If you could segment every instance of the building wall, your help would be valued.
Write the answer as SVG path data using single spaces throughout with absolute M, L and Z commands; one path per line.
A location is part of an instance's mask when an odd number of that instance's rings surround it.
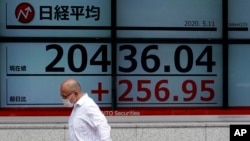
M 109 122 L 112 128 L 111 134 L 113 141 L 229 141 L 229 124 L 250 124 L 249 116 L 224 116 L 222 117 L 218 116 L 214 117 L 206 116 L 166 116 L 158 117 L 150 116 L 148 117 L 108 117 Z M 0 117 L 0 140 L 3 141 L 67 141 L 68 139 L 67 117 Z

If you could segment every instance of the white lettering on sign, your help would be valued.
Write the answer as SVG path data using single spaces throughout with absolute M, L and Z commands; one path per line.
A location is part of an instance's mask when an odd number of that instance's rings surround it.
M 130 110 L 132 111 L 102 111 L 105 116 L 140 116 L 141 114 L 141 113 L 136 111 Z
M 245 136 L 243 135 L 247 133 L 247 130 L 245 129 L 236 129 L 234 133 L 234 136 Z

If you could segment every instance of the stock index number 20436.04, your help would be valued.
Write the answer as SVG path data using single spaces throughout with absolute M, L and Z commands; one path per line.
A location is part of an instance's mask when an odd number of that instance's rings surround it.
M 186 73 L 191 71 L 196 67 L 205 67 L 207 73 L 213 72 L 213 67 L 216 66 L 216 60 L 213 59 L 213 48 L 211 45 L 207 45 L 200 48 L 198 50 L 190 45 L 178 45 L 173 48 L 175 49 L 157 45 L 144 45 L 142 47 L 135 45 L 126 44 L 122 45 L 119 45 L 117 51 L 117 65 L 118 73 L 131 73 L 139 69 L 140 69 L 147 73 L 154 73 L 160 71 L 167 73 L 172 71 L 171 67 L 174 67 L 177 72 L 182 73 Z M 107 72 L 110 67 L 112 63 L 111 56 L 112 53 L 109 45 L 102 44 L 94 50 L 90 47 L 80 44 L 75 44 L 66 49 L 61 46 L 57 44 L 51 44 L 46 46 L 46 51 L 49 52 L 56 51 L 56 53 L 52 60 L 49 62 L 45 68 L 46 72 L 64 72 L 66 67 L 73 72 L 84 72 L 88 66 L 95 67 L 101 67 L 101 72 Z M 63 57 L 67 58 L 63 64 L 68 66 L 62 66 L 59 65 Z M 167 64 L 168 61 L 171 64 Z

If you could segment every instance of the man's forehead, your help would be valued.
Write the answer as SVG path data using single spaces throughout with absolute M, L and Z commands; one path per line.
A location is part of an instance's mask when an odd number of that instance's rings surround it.
M 60 90 L 61 94 L 61 95 L 65 95 L 69 93 L 71 90 L 69 87 L 64 86 L 63 88 L 62 86 Z

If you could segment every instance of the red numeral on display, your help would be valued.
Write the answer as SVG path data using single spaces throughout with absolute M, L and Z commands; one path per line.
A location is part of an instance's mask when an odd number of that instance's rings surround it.
M 190 96 L 183 99 L 185 101 L 191 101 L 196 97 L 197 91 L 197 87 L 195 81 L 191 80 L 185 80 L 182 84 L 182 92 L 183 90 L 184 94 L 189 95 L 190 95 Z
M 119 80 L 119 85 L 124 84 L 128 85 L 127 86 L 127 88 L 125 92 L 119 97 L 119 101 L 133 101 L 133 98 L 128 96 L 130 92 L 132 89 L 132 85 L 133 85 L 131 81 L 127 80 L 121 80 L 120 82 Z
M 169 99 L 170 93 L 169 89 L 166 87 L 162 86 L 163 84 L 167 84 L 168 82 L 168 80 L 160 80 L 160 81 L 156 83 L 155 92 L 155 96 L 157 100 L 163 102 L 163 101 L 167 101 Z M 161 92 L 163 93 L 161 96 Z
M 214 84 L 214 80 L 202 80 L 201 83 L 201 91 L 207 91 L 208 93 L 208 97 L 206 97 L 202 96 L 201 99 L 203 101 L 210 101 L 214 98 L 215 94 L 214 90 L 206 85 L 210 84 Z
M 150 89 L 152 84 L 151 80 L 137 80 L 137 88 L 135 93 L 132 93 L 133 88 L 134 84 L 129 80 L 120 80 L 118 85 L 125 85 L 126 87 L 125 91 L 117 98 L 121 102 L 132 102 L 135 100 L 138 102 L 147 102 L 154 98 L 158 101 L 161 102 L 165 102 L 169 100 L 171 96 L 170 90 L 169 89 L 167 85 L 169 84 L 168 80 L 161 80 L 155 83 L 154 90 Z M 183 97 L 183 102 L 190 102 L 198 99 L 197 95 L 198 96 L 200 101 L 207 101 L 205 102 L 211 101 L 214 99 L 215 95 L 214 89 L 210 86 L 214 84 L 214 80 L 201 80 L 201 88 L 198 88 L 197 82 L 193 80 L 184 80 L 181 86 L 181 90 L 183 94 L 180 94 L 176 95 L 172 94 L 173 97 Z M 132 98 L 135 94 L 136 98 Z M 177 101 L 179 100 L 175 100 L 173 101 Z
M 150 89 L 145 86 L 146 84 L 150 84 L 151 82 L 151 80 L 139 80 L 137 81 L 138 83 L 137 88 L 138 92 L 145 92 L 145 95 L 146 96 L 142 97 L 137 96 L 137 101 L 141 102 L 145 102 L 149 100 L 151 96 L 151 92 Z

